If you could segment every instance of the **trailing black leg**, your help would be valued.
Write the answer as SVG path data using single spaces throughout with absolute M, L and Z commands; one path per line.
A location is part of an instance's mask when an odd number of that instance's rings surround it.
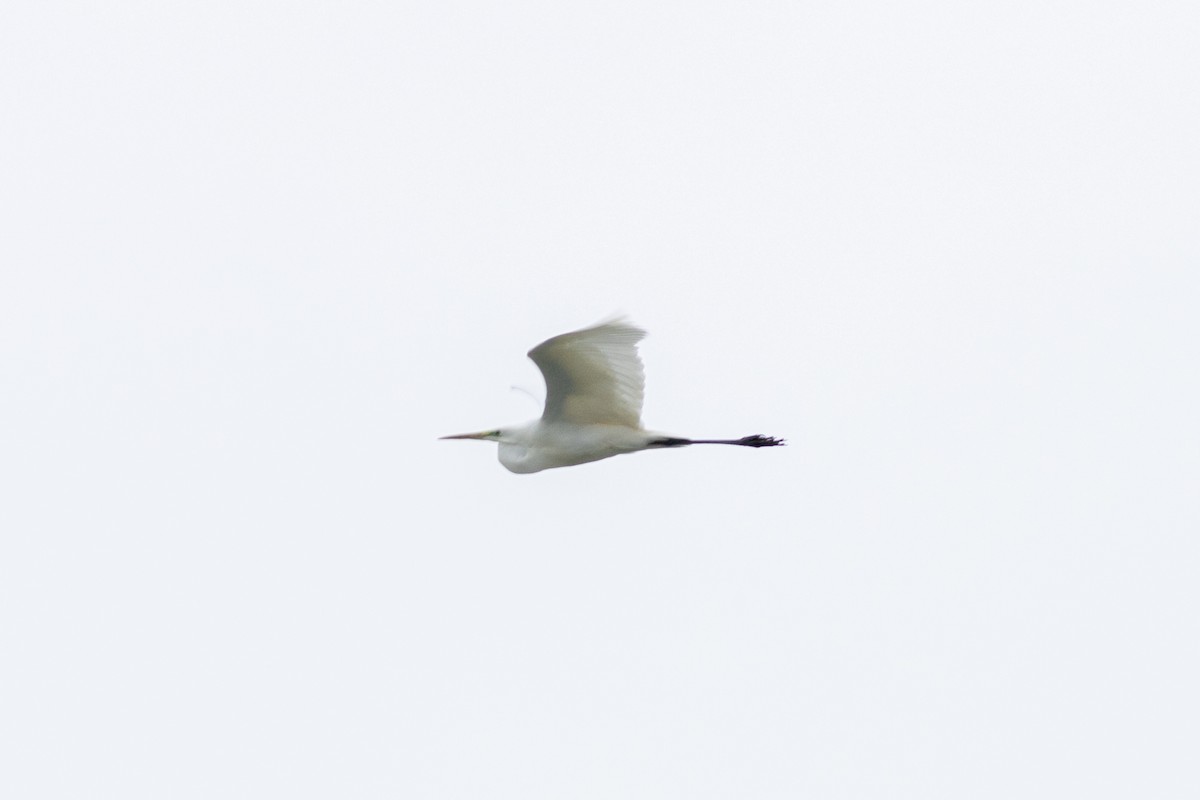
M 751 435 L 740 439 L 718 440 L 696 440 L 681 438 L 666 437 L 649 442 L 651 447 L 677 447 L 695 444 L 720 444 L 753 447 L 762 447 L 781 446 L 785 444 L 785 440 L 779 438 L 760 435 Z

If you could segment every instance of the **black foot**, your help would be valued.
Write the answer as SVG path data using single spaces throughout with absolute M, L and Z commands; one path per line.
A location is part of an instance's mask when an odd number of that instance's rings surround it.
M 785 445 L 785 440 L 774 437 L 759 435 L 750 435 L 735 442 L 740 445 L 754 447 L 762 447 L 781 446 Z

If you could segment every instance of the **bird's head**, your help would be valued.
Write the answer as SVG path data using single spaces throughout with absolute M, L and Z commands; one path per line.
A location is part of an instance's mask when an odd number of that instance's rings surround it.
M 498 429 L 476 433 L 472 433 L 443 436 L 438 438 L 447 440 L 454 439 L 469 439 L 500 442 L 504 431 Z

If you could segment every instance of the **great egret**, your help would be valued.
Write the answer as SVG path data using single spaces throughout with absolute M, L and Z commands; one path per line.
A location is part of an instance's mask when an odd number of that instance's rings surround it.
M 481 432 L 440 437 L 444 439 L 471 439 L 499 442 L 498 455 L 501 464 L 514 473 L 532 473 L 548 469 L 576 465 L 642 450 L 702 444 L 720 444 L 759 447 L 784 445 L 784 440 L 756 434 L 738 439 L 686 439 L 643 430 L 640 419 L 644 392 L 644 371 L 636 347 L 646 332 L 620 317 L 590 327 L 556 336 L 534 347 L 528 354 L 541 371 L 546 383 L 546 399 L 542 417 L 529 423 Z

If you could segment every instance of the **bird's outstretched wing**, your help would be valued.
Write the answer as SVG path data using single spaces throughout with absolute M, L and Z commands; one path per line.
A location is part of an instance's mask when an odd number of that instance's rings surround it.
M 536 346 L 528 354 L 543 373 L 547 389 L 543 420 L 547 422 L 568 422 L 578 424 L 613 424 L 639 428 L 644 392 L 644 370 L 635 346 L 645 335 L 645 331 L 619 318 L 606 321 L 592 327 L 556 336 Z

